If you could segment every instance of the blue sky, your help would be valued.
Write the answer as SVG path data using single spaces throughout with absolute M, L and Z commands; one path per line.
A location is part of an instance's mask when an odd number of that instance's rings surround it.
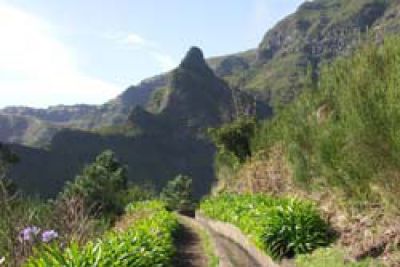
M 0 89 L 2 93 L 0 100 L 0 107 L 12 105 L 24 105 L 38 107 L 46 107 L 50 105 L 85 103 L 95 104 L 102 103 L 118 95 L 128 86 L 137 83 L 141 80 L 171 69 L 177 65 L 189 47 L 195 45 L 201 47 L 207 57 L 228 54 L 256 47 L 266 31 L 282 18 L 293 12 L 304 0 L 167 0 L 14 0 L 0 0 Z

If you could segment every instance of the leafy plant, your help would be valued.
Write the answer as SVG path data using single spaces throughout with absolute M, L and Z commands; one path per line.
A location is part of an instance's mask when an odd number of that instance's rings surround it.
M 273 208 L 269 211 L 267 216 L 265 216 L 264 233 L 262 237 L 267 251 L 275 258 L 281 258 L 285 256 L 292 256 L 305 253 L 312 251 L 316 248 L 327 245 L 330 241 L 329 228 L 325 221 L 321 218 L 313 204 L 295 199 L 291 199 L 283 205 L 280 205 Z
M 296 254 L 305 253 L 311 251 L 320 246 L 326 245 L 331 241 L 331 237 L 328 226 L 323 220 L 314 206 L 310 202 L 291 198 L 278 198 L 260 194 L 250 195 L 246 195 L 225 194 L 215 197 L 206 199 L 200 205 L 200 210 L 206 215 L 212 218 L 231 223 L 237 226 L 253 240 L 256 245 L 275 258 L 290 257 Z

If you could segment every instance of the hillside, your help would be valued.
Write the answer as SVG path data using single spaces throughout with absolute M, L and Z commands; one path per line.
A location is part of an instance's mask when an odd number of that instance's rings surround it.
M 346 59 L 341 59 L 330 65 L 325 65 L 322 69 L 319 82 L 314 84 L 310 82 L 307 89 L 299 98 L 269 121 L 264 122 L 259 125 L 252 140 L 251 157 L 239 166 L 227 162 L 217 161 L 219 182 L 216 192 L 267 193 L 275 196 L 294 195 L 310 199 L 316 202 L 339 234 L 338 245 L 342 246 L 350 257 L 361 259 L 371 256 L 379 257 L 391 266 L 397 266 L 399 254 L 397 250 L 400 230 L 397 224 L 399 207 L 397 202 L 400 165 L 399 156 L 399 105 L 400 49 L 398 37 L 386 38 L 382 44 L 376 44 L 375 40 L 366 43 L 353 55 Z M 220 157 L 230 150 L 219 150 Z
M 291 102 L 302 90 L 309 66 L 316 78 L 321 64 L 343 55 L 347 55 L 362 43 L 365 35 L 369 32 L 374 31 L 381 35 L 391 32 L 398 32 L 400 28 L 399 17 L 399 1 L 361 0 L 352 0 L 348 1 L 336 0 L 318 0 L 314 1 L 308 1 L 301 5 L 294 14 L 288 16 L 267 32 L 257 48 L 249 51 L 219 58 L 212 60 L 216 67 L 218 73 L 233 86 L 249 92 L 274 105 Z

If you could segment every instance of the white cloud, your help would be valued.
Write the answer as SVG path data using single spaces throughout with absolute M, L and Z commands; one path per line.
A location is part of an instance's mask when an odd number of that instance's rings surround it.
M 177 66 L 177 62 L 169 55 L 163 52 L 159 45 L 157 43 L 147 39 L 135 33 L 128 33 L 116 32 L 111 34 L 107 34 L 106 37 L 115 41 L 125 49 L 138 49 L 146 53 L 155 61 L 156 61 L 161 70 L 165 72 L 170 70 Z
M 80 72 L 78 65 L 70 49 L 55 37 L 51 31 L 55 30 L 47 23 L 39 18 L 19 9 L 0 2 L 0 90 L 3 91 L 0 101 L 0 106 L 9 105 L 20 105 L 45 106 L 57 104 L 90 103 L 101 103 L 117 95 L 121 91 L 116 86 L 96 78 L 88 76 Z
M 158 63 L 162 70 L 163 71 L 165 72 L 174 68 L 177 64 L 173 58 L 166 54 L 161 53 L 156 51 L 150 51 L 149 53 Z
M 121 43 L 129 46 L 132 47 L 146 48 L 151 47 L 156 48 L 157 46 L 155 43 L 145 39 L 142 37 L 134 33 L 129 33 L 126 37 L 121 40 Z

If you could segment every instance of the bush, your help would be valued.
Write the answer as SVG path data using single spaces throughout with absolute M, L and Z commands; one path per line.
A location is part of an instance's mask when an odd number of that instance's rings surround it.
M 192 179 L 186 176 L 179 175 L 174 179 L 168 182 L 166 186 L 162 191 L 160 196 L 162 200 L 166 203 L 166 205 L 169 210 L 174 210 L 180 212 L 185 213 L 194 211 L 194 203 L 192 193 Z
M 222 128 L 210 129 L 209 132 L 210 136 L 221 153 L 229 153 L 235 156 L 240 162 L 244 162 L 248 157 L 251 157 L 251 138 L 253 137 L 256 127 L 256 120 L 253 118 L 245 117 L 237 120 L 230 124 L 227 124 L 221 127 Z
M 127 182 L 126 169 L 118 161 L 112 151 L 105 151 L 97 157 L 93 163 L 85 167 L 82 173 L 76 177 L 74 182 L 67 183 L 64 192 L 62 193 L 62 197 L 80 197 L 84 199 L 86 205 L 91 208 L 94 212 L 100 212 L 108 214 L 120 213 L 123 211 L 122 194 L 127 188 Z
M 262 239 L 269 254 L 276 258 L 280 258 L 284 256 L 292 256 L 310 252 L 319 247 L 328 245 L 330 240 L 328 235 L 329 231 L 328 226 L 318 213 L 315 208 L 311 203 L 297 200 L 296 199 L 292 199 L 283 205 L 280 205 L 271 209 L 266 217 L 264 232 Z
M 130 205 L 127 209 L 127 213 L 135 213 L 147 215 L 136 220 L 125 232 L 111 231 L 98 241 L 90 242 L 83 247 L 73 244 L 64 251 L 56 246 L 44 246 L 37 251 L 36 256 L 31 258 L 25 266 L 30 267 L 45 267 L 52 266 L 56 267 L 67 266 L 119 266 L 123 267 L 133 266 L 137 267 L 160 266 L 172 266 L 172 258 L 175 254 L 175 250 L 173 240 L 173 235 L 178 228 L 178 223 L 176 217 L 172 214 L 166 211 L 163 204 L 155 201 Z
M 262 194 L 254 195 L 240 195 L 226 194 L 204 200 L 200 205 L 200 210 L 207 216 L 216 219 L 234 224 L 250 237 L 255 243 L 259 247 L 275 258 L 290 257 L 296 254 L 305 253 L 311 251 L 317 247 L 326 245 L 331 241 L 331 237 L 328 226 L 321 218 L 318 212 L 312 204 L 307 201 L 302 201 L 291 198 L 273 198 Z

